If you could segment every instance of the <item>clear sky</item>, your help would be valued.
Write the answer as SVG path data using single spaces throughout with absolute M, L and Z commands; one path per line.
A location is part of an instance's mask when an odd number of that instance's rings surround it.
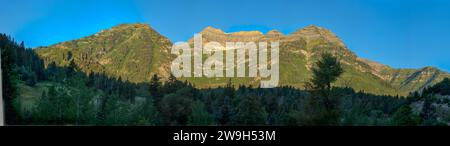
M 309 25 L 316 25 L 329 29 L 338 35 L 350 49 L 359 56 L 398 68 L 417 68 L 427 66 L 435 66 L 450 72 L 450 48 L 448 44 L 450 40 L 450 0 L 444 0 L 0 0 L 0 32 L 9 34 L 17 40 L 24 41 L 28 47 L 43 46 L 86 36 L 122 23 L 131 23 L 138 22 L 150 24 L 156 30 L 174 42 L 187 40 L 207 26 L 216 27 L 228 32 L 244 30 L 258 30 L 265 32 L 275 29 L 287 34 Z

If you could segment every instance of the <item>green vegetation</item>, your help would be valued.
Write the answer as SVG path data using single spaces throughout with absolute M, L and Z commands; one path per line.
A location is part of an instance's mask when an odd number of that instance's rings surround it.
M 380 95 L 406 96 L 410 92 L 416 91 L 439 82 L 450 75 L 437 69 L 430 67 L 419 69 L 395 69 L 359 58 L 347 48 L 343 44 L 332 32 L 322 28 L 310 26 L 288 36 L 277 38 L 280 42 L 280 86 L 292 86 L 303 90 L 312 77 L 312 65 L 319 60 L 324 52 L 329 52 L 338 58 L 346 72 L 340 76 L 334 85 L 340 87 L 349 87 L 359 91 Z M 33 49 L 43 61 L 46 67 L 53 64 L 60 67 L 68 67 L 72 61 L 83 72 L 87 74 L 93 73 L 100 74 L 113 78 L 117 78 L 134 83 L 150 83 L 152 75 L 158 74 L 162 80 L 167 80 L 170 74 L 170 63 L 175 57 L 170 52 L 171 42 L 166 38 L 145 24 L 123 24 L 77 40 L 69 41 L 46 47 Z M 180 78 L 181 81 L 187 81 L 199 88 L 213 88 L 226 85 L 227 81 L 231 79 L 234 84 L 256 87 L 260 85 L 260 78 Z M 225 43 L 228 34 L 214 32 L 218 34 L 204 34 L 205 40 Z M 36 82 L 34 75 L 25 73 L 21 75 L 29 86 Z M 19 72 L 30 72 L 30 68 L 18 68 Z M 268 39 L 261 35 L 262 40 Z M 247 40 L 252 38 L 241 38 Z
M 338 108 L 339 103 L 338 96 L 333 95 L 332 86 L 331 84 L 337 80 L 337 79 L 344 71 L 340 63 L 337 58 L 328 53 L 322 55 L 322 59 L 316 62 L 316 66 L 313 70 L 313 77 L 308 85 L 312 94 L 312 95 L 307 102 L 313 109 L 318 109 L 310 112 L 312 119 L 311 124 L 328 125 L 338 125 L 340 118 L 340 112 Z
M 136 83 L 141 82 L 148 82 L 153 74 L 167 74 L 171 56 L 169 51 L 171 46 L 171 42 L 146 25 L 142 24 L 134 24 L 132 25 L 120 25 L 109 30 L 106 30 L 91 36 L 76 40 L 60 43 L 53 46 L 34 49 L 39 56 L 48 65 L 54 62 L 58 66 L 68 67 L 72 60 L 78 67 L 82 71 L 86 73 L 94 73 L 103 74 L 109 77 L 118 78 Z
M 450 121 L 449 111 L 450 101 L 450 80 L 437 74 L 433 79 L 443 78 L 441 83 L 431 80 L 423 87 L 407 96 L 393 96 L 398 86 L 381 80 L 379 76 L 352 67 L 352 63 L 367 65 L 361 62 L 352 62 L 352 52 L 318 51 L 328 47 L 334 47 L 335 43 L 323 45 L 324 41 L 301 41 L 281 45 L 290 47 L 303 46 L 307 47 L 304 51 L 317 51 L 309 59 L 304 58 L 307 54 L 291 52 L 280 52 L 288 62 L 281 61 L 281 68 L 288 69 L 280 78 L 283 86 L 267 89 L 259 88 L 257 79 L 222 78 L 178 79 L 164 71 L 159 62 L 170 62 L 161 58 L 171 58 L 166 54 L 152 51 L 150 64 L 141 65 L 141 61 L 137 55 L 146 53 L 124 48 L 144 47 L 136 41 L 141 38 L 165 41 L 157 35 L 144 35 L 153 30 L 140 25 L 124 25 L 81 40 L 68 42 L 47 48 L 33 50 L 24 48 L 23 43 L 19 44 L 6 35 L 0 35 L 0 46 L 2 58 L 3 94 L 6 109 L 6 124 L 11 125 L 157 125 L 281 125 L 305 126 L 316 125 L 338 126 L 343 125 L 357 126 L 362 125 L 395 125 L 399 126 L 422 125 L 448 125 Z M 413 81 L 423 74 L 416 73 L 415 77 L 408 79 L 412 83 L 418 83 Z M 112 65 L 98 65 L 97 55 L 104 63 Z M 132 35 L 131 39 L 120 35 L 122 34 Z M 150 71 L 143 71 L 147 66 L 152 66 Z M 157 44 L 153 44 L 153 49 L 162 47 Z M 288 48 L 287 51 L 294 51 L 299 48 Z M 372 94 L 372 92 L 384 92 L 381 94 Z M 335 46 L 334 50 L 344 49 Z M 414 85 L 405 82 L 405 86 Z M 299 90 L 299 86 L 308 88 Z M 302 76 L 295 76 L 298 72 Z M 92 50 L 86 54 L 86 50 Z M 204 85 L 215 85 L 210 87 Z

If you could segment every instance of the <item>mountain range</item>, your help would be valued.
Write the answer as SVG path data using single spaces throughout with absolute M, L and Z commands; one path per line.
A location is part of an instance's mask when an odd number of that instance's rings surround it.
M 349 49 L 339 37 L 329 30 L 312 25 L 301 29 L 289 34 L 283 34 L 275 29 L 266 33 L 255 31 L 245 31 L 228 33 L 216 28 L 208 27 L 199 32 L 203 37 L 203 42 L 215 41 L 221 43 L 229 41 L 254 42 L 265 41 L 280 41 L 280 47 L 280 86 L 291 86 L 302 89 L 312 76 L 311 70 L 314 64 L 324 52 L 333 53 L 343 65 L 345 72 L 334 85 L 342 87 L 350 87 L 356 90 L 381 95 L 406 95 L 410 92 L 419 90 L 439 82 L 450 75 L 450 74 L 433 67 L 427 67 L 416 69 L 398 69 L 359 57 Z M 148 82 L 153 74 L 157 74 L 166 80 L 170 73 L 170 63 L 176 56 L 172 55 L 170 51 L 173 43 L 148 25 L 136 23 L 138 24 L 122 24 L 107 30 L 103 30 L 95 34 L 75 40 L 68 41 L 45 47 L 40 47 L 33 49 L 47 65 L 53 62 L 60 66 L 68 66 L 72 59 L 80 70 L 88 74 L 94 72 L 104 74 L 108 76 L 130 81 L 135 83 Z M 226 84 L 229 78 L 203 78 L 183 78 L 179 80 L 186 80 L 192 83 L 197 87 L 202 88 L 221 86 Z M 258 86 L 261 79 L 257 78 L 230 78 L 233 84 L 240 84 Z M 189 39 L 189 43 L 193 44 L 193 39 Z

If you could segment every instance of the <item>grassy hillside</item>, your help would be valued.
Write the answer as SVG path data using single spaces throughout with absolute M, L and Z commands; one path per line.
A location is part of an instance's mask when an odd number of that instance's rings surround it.
M 80 69 L 87 73 L 95 72 L 98 73 L 103 73 L 111 77 L 120 78 L 124 80 L 128 80 L 134 82 L 144 82 L 149 81 L 151 75 L 155 73 L 166 76 L 169 72 L 170 54 L 169 49 L 172 46 L 170 41 L 156 32 L 147 25 L 141 24 L 134 24 L 130 25 L 120 25 L 109 30 L 105 30 L 90 36 L 76 40 L 60 43 L 52 46 L 34 49 L 41 58 L 43 58 L 46 64 L 53 62 L 60 66 L 67 66 L 72 59 Z
M 363 91 L 380 95 L 406 95 L 410 92 L 422 89 L 427 86 L 435 84 L 450 74 L 431 67 L 419 69 L 395 69 L 388 66 L 360 58 L 347 48 L 337 35 L 326 29 L 314 26 L 308 26 L 288 35 L 284 35 L 277 31 L 270 31 L 267 35 L 257 31 L 226 33 L 221 30 L 209 27 L 200 32 L 203 36 L 204 44 L 211 41 L 216 41 L 223 44 L 227 41 L 243 41 L 247 42 L 270 41 L 280 41 L 280 80 L 279 85 L 288 85 L 302 89 L 311 77 L 311 68 L 323 52 L 329 52 L 335 55 L 345 67 L 345 73 L 334 86 L 349 87 Z M 148 82 L 153 74 L 157 74 L 166 80 L 170 73 L 170 64 L 174 57 L 170 52 L 171 42 L 147 25 L 143 24 L 123 24 L 87 37 L 50 46 L 35 49 L 38 55 L 43 58 L 46 64 L 53 62 L 60 66 L 67 66 L 72 59 L 80 69 L 88 74 L 92 72 L 104 74 L 108 76 L 137 83 Z M 201 88 L 224 86 L 229 78 L 203 78 L 180 78 L 180 80 L 186 80 Z M 258 86 L 261 78 L 231 78 L 233 83 L 247 85 Z M 188 42 L 193 43 L 193 38 Z

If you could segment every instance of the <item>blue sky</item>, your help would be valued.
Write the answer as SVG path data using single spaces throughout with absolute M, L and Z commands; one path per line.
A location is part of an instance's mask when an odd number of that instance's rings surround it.
M 83 37 L 122 23 L 130 23 L 139 22 L 149 24 L 159 32 L 174 42 L 187 40 L 207 26 L 213 26 L 229 32 L 244 30 L 259 30 L 263 32 L 275 29 L 287 34 L 309 25 L 316 25 L 329 29 L 338 35 L 350 49 L 359 56 L 398 68 L 417 68 L 427 66 L 435 66 L 450 72 L 450 48 L 447 44 L 450 40 L 450 1 L 446 0 L 207 0 L 87 0 L 0 0 L 0 32 L 9 34 L 17 40 L 23 40 L 30 47 L 50 45 L 59 42 Z

